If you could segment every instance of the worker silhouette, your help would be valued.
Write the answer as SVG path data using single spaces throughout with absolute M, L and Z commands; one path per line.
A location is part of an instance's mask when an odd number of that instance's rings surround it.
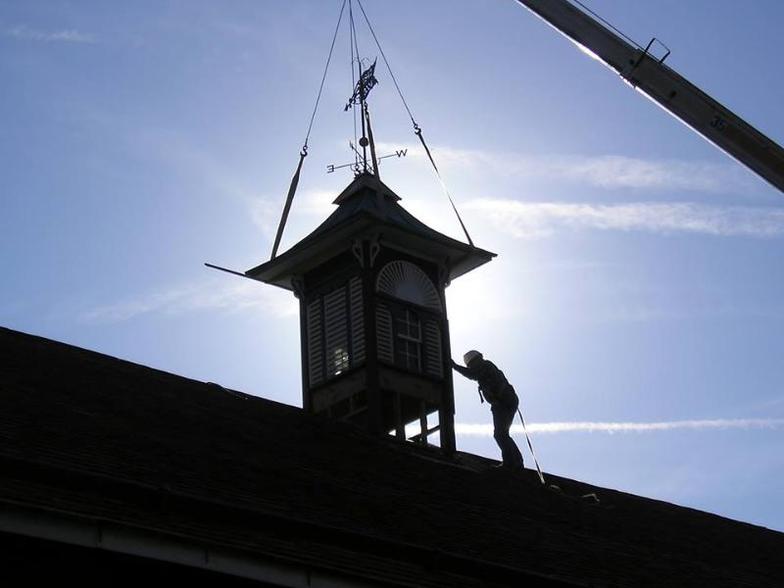
M 512 469 L 523 469 L 523 458 L 519 449 L 509 434 L 510 429 L 519 405 L 519 400 L 514 389 L 509 383 L 502 371 L 490 361 L 484 359 L 482 354 L 474 349 L 464 354 L 463 360 L 467 367 L 460 366 L 452 359 L 452 367 L 459 373 L 468 378 L 478 382 L 480 398 L 483 403 L 485 399 L 490 403 L 494 427 L 494 437 L 502 453 L 503 466 Z

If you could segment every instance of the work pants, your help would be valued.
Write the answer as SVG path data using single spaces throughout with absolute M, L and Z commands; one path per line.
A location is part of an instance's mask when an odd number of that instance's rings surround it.
M 498 403 L 492 407 L 492 411 L 494 428 L 494 438 L 501 450 L 503 466 L 518 469 L 523 468 L 523 458 L 519 449 L 514 441 L 511 437 L 509 432 L 517 410 L 518 404 L 516 400 L 513 405 L 503 404 Z

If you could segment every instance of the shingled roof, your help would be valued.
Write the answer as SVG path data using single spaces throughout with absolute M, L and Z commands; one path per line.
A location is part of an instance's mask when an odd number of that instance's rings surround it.
M 396 586 L 784 586 L 784 534 L 683 507 L 550 476 L 563 490 L 561 494 L 542 488 L 531 473 L 519 474 L 493 469 L 493 461 L 460 452 L 452 460 L 427 447 L 367 435 L 347 425 L 308 415 L 299 409 L 15 331 L 0 328 L 0 503 L 2 512 L 34 513 L 39 523 L 50 517 L 127 531 L 159 543 L 165 541 L 336 574 L 343 577 Z M 575 498 L 592 491 L 602 498 L 598 505 Z

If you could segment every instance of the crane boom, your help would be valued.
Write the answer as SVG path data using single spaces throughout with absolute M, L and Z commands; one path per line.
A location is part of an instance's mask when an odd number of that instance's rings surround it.
M 662 63 L 669 53 L 658 59 L 649 52 L 653 39 L 645 49 L 624 38 L 567 0 L 517 0 L 524 6 L 614 70 L 625 80 L 708 140 L 746 166 L 784 193 L 784 149 L 675 71 Z

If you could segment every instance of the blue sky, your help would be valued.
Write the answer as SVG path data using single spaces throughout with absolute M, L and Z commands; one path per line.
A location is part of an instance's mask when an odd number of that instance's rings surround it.
M 520 393 L 539 457 L 546 471 L 784 530 L 780 497 L 784 492 L 784 371 L 781 336 L 784 319 L 784 197 L 590 59 L 514 1 L 364 1 L 411 108 L 423 129 L 477 245 L 499 253 L 497 260 L 453 283 L 447 291 L 454 350 L 477 348 L 503 368 Z M 0 324 L 299 406 L 300 400 L 298 321 L 293 295 L 206 269 L 205 260 L 243 271 L 266 259 L 316 93 L 339 6 L 337 1 L 239 2 L 0 2 L 0 177 L 2 182 Z M 774 0 L 743 3 L 711 0 L 591 1 L 589 5 L 641 44 L 657 36 L 673 50 L 667 63 L 779 143 L 784 142 L 784 83 L 776 65 L 784 4 Z M 329 214 L 332 199 L 351 179 L 350 172 L 325 174 L 326 164 L 350 161 L 351 117 L 341 109 L 351 91 L 347 38 L 340 34 L 283 247 L 289 247 Z M 408 157 L 386 161 L 381 174 L 411 212 L 438 229 L 460 238 L 459 228 L 428 166 L 387 73 L 378 67 L 379 84 L 370 98 L 381 152 L 408 147 Z M 473 384 L 457 378 L 458 448 L 496 458 L 486 406 L 479 406 Z M 362 55 L 378 56 L 361 28 Z

